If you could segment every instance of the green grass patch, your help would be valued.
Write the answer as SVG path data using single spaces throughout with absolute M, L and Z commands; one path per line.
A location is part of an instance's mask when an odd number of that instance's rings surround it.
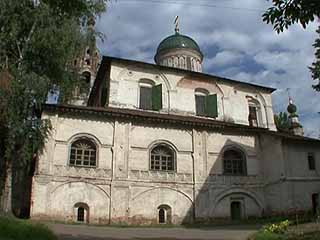
M 320 240 L 320 231 L 304 233 L 298 233 L 300 234 L 294 233 L 296 234 L 289 233 L 279 234 L 268 232 L 262 231 L 260 231 L 258 232 L 250 237 L 249 236 L 249 240 Z
M 256 234 L 255 235 L 254 239 L 257 240 L 287 240 L 287 239 L 284 235 L 280 234 L 273 233 L 260 231 Z
M 18 220 L 10 218 L 0 217 L 0 239 L 3 240 L 24 240 L 28 239 L 37 240 L 57 240 L 57 238 L 53 233 L 48 227 L 42 224 L 32 224 L 25 220 Z
M 302 234 L 289 237 L 288 240 L 319 240 L 320 238 L 320 231 L 315 232 L 307 233 Z

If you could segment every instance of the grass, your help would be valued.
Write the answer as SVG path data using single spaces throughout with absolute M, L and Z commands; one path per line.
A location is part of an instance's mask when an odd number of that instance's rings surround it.
M 17 220 L 12 218 L 0 217 L 0 239 L 3 240 L 24 240 L 28 239 L 37 240 L 57 240 L 57 238 L 48 228 L 48 227 L 42 224 L 34 224 L 30 223 L 26 220 Z
M 251 239 L 258 240 L 319 240 L 320 238 L 320 231 L 318 231 L 316 232 L 307 233 L 296 235 L 279 234 L 264 232 L 259 232 L 256 234 L 255 234 L 253 238 L 249 238 Z
M 263 232 L 261 231 L 256 234 L 255 235 L 253 239 L 258 240 L 283 240 L 287 239 L 284 235 L 267 232 Z

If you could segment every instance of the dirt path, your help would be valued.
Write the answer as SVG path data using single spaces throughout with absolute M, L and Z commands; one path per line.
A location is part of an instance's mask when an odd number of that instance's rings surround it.
M 258 229 L 258 226 L 232 226 L 194 229 L 188 228 L 131 228 L 109 227 L 103 227 L 80 225 L 49 224 L 48 224 L 51 229 L 57 234 L 60 240 L 116 240 L 120 239 L 149 240 L 197 240 L 244 240 Z

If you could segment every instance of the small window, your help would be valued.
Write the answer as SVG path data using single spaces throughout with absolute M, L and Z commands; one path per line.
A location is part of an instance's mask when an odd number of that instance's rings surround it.
M 308 153 L 308 162 L 309 170 L 316 170 L 316 166 L 314 153 Z
M 147 80 L 141 80 L 140 84 L 140 91 L 139 108 L 141 109 L 158 111 L 162 109 L 162 84 L 156 85 L 151 81 L 146 79 Z
M 71 148 L 69 164 L 71 166 L 94 167 L 96 166 L 96 147 L 94 143 L 91 140 L 87 139 L 80 139 L 72 143 Z
M 140 89 L 140 109 L 148 110 L 152 110 L 152 88 L 150 87 L 145 87 L 141 86 Z
M 260 103 L 256 100 L 250 97 L 249 98 L 248 104 L 249 106 L 249 113 L 248 118 L 249 126 L 255 127 L 259 127 L 261 124 L 262 119 L 261 116 L 261 110 Z
M 258 125 L 257 110 L 258 109 L 254 106 L 249 106 L 249 124 L 250 126 L 254 126 L 257 127 Z
M 175 155 L 173 150 L 169 146 L 162 144 L 153 148 L 151 151 L 150 169 L 152 170 L 165 171 L 174 171 L 175 169 Z
M 243 153 L 240 151 L 236 149 L 228 149 L 230 150 L 226 150 L 223 154 L 223 158 L 224 174 L 227 175 L 245 175 L 247 174 L 246 167 L 246 159 Z
M 217 94 L 214 94 L 210 95 L 208 91 L 204 89 L 196 89 L 195 94 L 195 101 L 196 115 L 199 116 L 204 116 L 211 117 L 215 118 L 218 117 L 218 109 Z

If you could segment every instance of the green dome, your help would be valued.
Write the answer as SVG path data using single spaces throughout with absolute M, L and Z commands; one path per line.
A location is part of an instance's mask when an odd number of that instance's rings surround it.
M 202 55 L 201 51 L 197 43 L 191 38 L 187 36 L 179 34 L 180 33 L 175 33 L 175 34 L 168 37 L 163 40 L 159 45 L 157 49 L 157 54 L 162 51 L 167 50 L 175 49 L 179 48 L 183 48 L 190 49 L 194 50 L 198 52 Z

